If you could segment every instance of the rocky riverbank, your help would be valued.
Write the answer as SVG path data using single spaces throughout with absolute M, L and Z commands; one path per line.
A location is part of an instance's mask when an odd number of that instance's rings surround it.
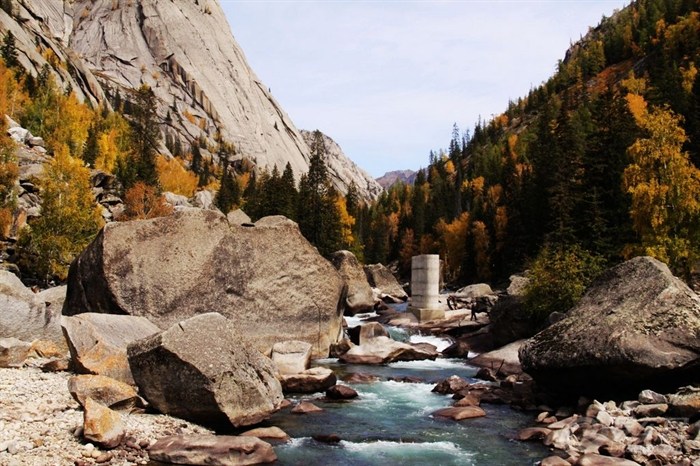
M 0 368 L 0 464 L 10 466 L 50 466 L 107 464 L 117 466 L 147 464 L 149 459 L 146 449 L 157 440 L 168 435 L 206 433 L 211 431 L 198 425 L 166 415 L 135 412 L 122 414 L 126 435 L 125 441 L 116 449 L 104 450 L 83 440 L 83 410 L 68 392 L 68 379 L 74 374 L 66 372 L 42 372 L 38 367 L 42 360 L 31 360 L 29 366 L 21 368 Z
M 598 464 L 626 466 L 641 465 L 671 465 L 700 466 L 700 388 L 684 387 L 674 394 L 666 395 L 649 390 L 642 391 L 636 400 L 620 402 L 608 401 L 603 403 L 582 398 L 577 409 L 561 408 L 557 410 L 546 409 L 537 416 L 537 427 L 523 429 L 518 435 L 518 439 L 523 441 L 540 440 L 557 454 L 544 459 L 541 464 L 545 466 L 589 465 Z

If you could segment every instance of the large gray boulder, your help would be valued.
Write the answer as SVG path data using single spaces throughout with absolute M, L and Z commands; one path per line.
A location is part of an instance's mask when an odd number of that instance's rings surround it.
M 0 269 L 0 337 L 8 338 L 12 337 L 30 343 L 36 340 L 44 340 L 52 342 L 63 348 L 67 348 L 61 329 L 61 306 L 47 305 L 45 299 L 53 299 L 48 297 L 48 293 L 42 294 L 36 294 L 24 285 L 17 276 L 10 272 Z
M 406 301 L 409 297 L 389 269 L 382 264 L 373 264 L 364 266 L 364 270 L 369 284 L 372 287 L 379 290 L 381 296 L 389 296 L 401 301 Z
M 85 313 L 74 316 L 64 316 L 62 323 L 63 331 L 70 351 L 73 368 L 77 373 L 101 375 L 112 378 L 127 384 L 134 384 L 127 358 L 126 350 L 129 343 L 145 338 L 159 332 L 160 329 L 144 317 L 121 315 L 115 315 L 92 313 Z
M 97 237 L 71 265 L 64 314 L 72 315 L 84 312 L 96 312 L 145 316 L 161 328 L 166 328 L 180 321 L 205 312 L 218 312 L 235 321 L 238 328 L 261 353 L 268 354 L 274 343 L 285 340 L 305 341 L 313 345 L 313 357 L 327 357 L 331 343 L 338 341 L 342 328 L 344 282 L 337 272 L 301 234 L 296 223 L 282 217 L 265 217 L 252 227 L 229 224 L 221 212 L 196 209 L 184 209 L 169 216 L 154 219 L 107 224 Z
M 636 393 L 645 388 L 666 388 L 696 380 L 700 372 L 700 298 L 681 280 L 673 276 L 666 265 L 651 257 L 637 257 L 608 270 L 592 285 L 581 300 L 564 319 L 550 326 L 527 341 L 518 353 L 524 370 L 542 384 L 556 390 L 575 393 L 610 394 L 623 390 Z
M 348 288 L 346 299 L 346 314 L 354 315 L 359 313 L 370 312 L 374 307 L 375 302 L 372 290 L 368 282 L 362 266 L 352 252 L 346 250 L 342 250 L 334 253 L 331 258 L 331 261 L 347 284 Z
M 180 322 L 160 333 L 128 345 L 128 357 L 132 373 L 142 395 L 160 412 L 198 423 L 213 426 L 241 426 L 255 424 L 265 419 L 278 408 L 283 399 L 281 384 L 277 381 L 274 364 L 248 343 L 237 330 L 238 326 L 218 313 L 205 313 Z

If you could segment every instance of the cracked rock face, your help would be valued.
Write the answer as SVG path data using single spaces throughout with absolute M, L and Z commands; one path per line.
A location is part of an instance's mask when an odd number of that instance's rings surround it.
M 10 30 L 17 38 L 20 63 L 35 75 L 47 61 L 34 45 L 37 40 L 53 51 L 60 61 L 68 65 L 52 68 L 64 88 L 72 87 L 80 98 L 96 103 L 104 101 L 106 92 L 127 95 L 130 90 L 146 84 L 152 88 L 159 102 L 158 113 L 163 120 L 163 129 L 179 136 L 181 140 L 190 141 L 203 134 L 211 141 L 218 130 L 226 140 L 234 143 L 238 156 L 246 157 L 261 167 L 278 167 L 281 171 L 289 161 L 297 178 L 308 171 L 309 149 L 301 133 L 250 67 L 234 38 L 218 0 L 183 1 L 129 0 L 35 0 L 16 6 L 15 19 L 0 11 L 0 31 Z M 376 198 L 382 188 L 339 151 L 332 156 L 329 165 L 337 188 L 343 193 L 353 181 L 364 199 Z

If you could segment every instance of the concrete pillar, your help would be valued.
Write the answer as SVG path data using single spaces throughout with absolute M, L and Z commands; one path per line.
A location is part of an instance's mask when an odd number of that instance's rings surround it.
M 439 301 L 440 265 L 439 255 L 425 255 L 413 256 L 412 261 L 411 292 L 412 292 L 410 309 L 413 313 L 420 321 L 433 320 L 445 317 L 445 312 Z

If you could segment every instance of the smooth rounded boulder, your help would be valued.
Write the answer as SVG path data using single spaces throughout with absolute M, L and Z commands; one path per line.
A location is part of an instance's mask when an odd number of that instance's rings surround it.
M 377 336 L 358 346 L 353 346 L 350 350 L 339 357 L 340 361 L 350 364 L 387 364 L 398 361 L 433 360 L 437 359 L 438 353 L 435 346 L 428 344 L 411 344 L 397 341 L 385 336 Z
M 580 301 L 565 317 L 528 340 L 520 349 L 519 356 L 524 371 L 533 376 L 537 382 L 553 390 L 568 393 L 618 396 L 638 393 L 647 388 L 662 390 L 688 384 L 700 376 L 700 298 L 684 283 L 672 274 L 666 265 L 650 257 L 637 257 L 606 271 L 589 289 Z
M 255 349 L 241 336 L 233 322 L 216 313 L 205 313 L 175 324 L 167 330 L 142 340 L 131 343 L 128 347 L 128 358 L 132 373 L 142 395 L 154 408 L 163 413 L 213 427 L 230 426 L 238 427 L 257 423 L 265 419 L 277 409 L 283 399 L 281 384 L 275 377 L 276 371 L 272 361 Z
M 372 311 L 375 303 L 374 296 L 362 266 L 352 252 L 346 250 L 342 250 L 334 253 L 331 257 L 331 262 L 345 281 L 348 287 L 346 298 L 346 306 L 345 313 L 351 315 Z
M 7 270 L 0 270 L 0 337 L 7 338 L 15 338 L 30 343 L 36 340 L 51 341 L 67 352 L 66 344 L 61 329 L 61 305 L 51 305 L 52 301 L 61 299 L 55 297 L 56 292 L 50 291 L 36 294 L 26 287 L 17 276 Z
M 66 300 L 63 310 L 64 315 L 92 312 L 144 316 L 161 328 L 166 328 L 180 321 L 205 312 L 217 312 L 235 321 L 238 328 L 258 350 L 269 356 L 273 344 L 282 340 L 304 340 L 313 346 L 313 357 L 327 357 L 330 345 L 341 338 L 345 283 L 335 269 L 302 235 L 296 223 L 281 216 L 266 217 L 251 225 L 230 224 L 219 211 L 183 208 L 171 215 L 153 219 L 109 223 L 70 267 Z

